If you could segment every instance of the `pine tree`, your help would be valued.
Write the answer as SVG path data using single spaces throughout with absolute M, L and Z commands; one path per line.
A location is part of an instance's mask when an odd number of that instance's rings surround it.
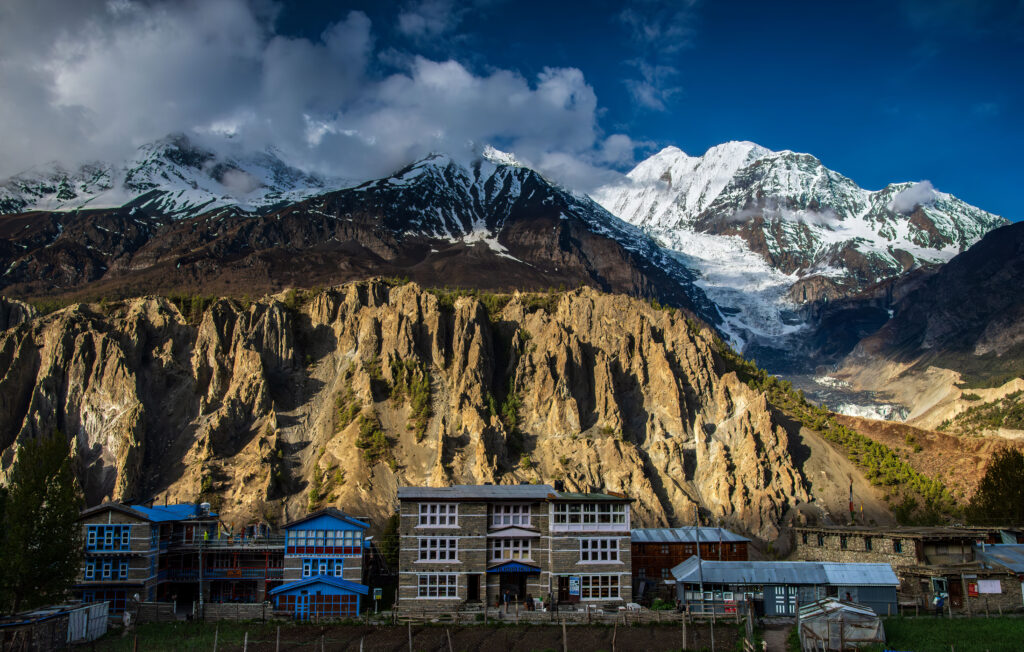
M 995 453 L 966 511 L 968 518 L 972 523 L 982 525 L 1015 525 L 1024 524 L 1024 455 L 1020 450 L 1004 448 Z
M 20 610 L 59 602 L 65 599 L 82 563 L 82 536 L 77 522 L 82 505 L 82 498 L 71 466 L 66 439 L 58 432 L 50 436 L 28 440 L 18 449 L 18 458 L 11 472 L 5 497 L 0 497 L 0 611 L 16 612 Z

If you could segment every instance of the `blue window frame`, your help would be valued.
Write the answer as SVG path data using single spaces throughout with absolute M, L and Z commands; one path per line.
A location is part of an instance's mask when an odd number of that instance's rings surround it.
M 96 560 L 89 560 L 85 562 L 84 578 L 87 580 L 91 580 L 95 579 L 96 567 Z
M 131 525 L 126 525 L 87 525 L 86 544 L 86 550 L 130 550 Z

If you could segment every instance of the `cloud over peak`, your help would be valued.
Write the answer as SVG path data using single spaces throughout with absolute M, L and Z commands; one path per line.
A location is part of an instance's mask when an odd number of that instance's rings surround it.
M 583 189 L 608 179 L 608 165 L 632 163 L 634 143 L 622 134 L 605 135 L 598 123 L 598 99 L 579 68 L 545 67 L 531 80 L 510 69 L 490 69 L 480 74 L 455 59 L 436 60 L 417 54 L 383 57 L 377 51 L 371 19 L 355 10 L 312 39 L 278 33 L 272 3 L 243 0 L 151 2 L 81 0 L 61 3 L 68 11 L 41 11 L 29 0 L 11 0 L 0 12 L 0 122 L 13 137 L 0 154 L 0 178 L 49 159 L 73 163 L 92 159 L 119 160 L 139 145 L 178 131 L 228 135 L 252 148 L 276 146 L 291 160 L 317 171 L 352 179 L 382 175 L 433 150 L 468 156 L 480 143 L 493 143 L 564 183 Z M 415 37 L 451 29 L 453 6 L 444 0 L 432 0 L 407 5 L 397 28 Z
M 913 184 L 895 195 L 889 204 L 888 209 L 905 214 L 913 212 L 917 206 L 930 204 L 934 202 L 936 198 L 936 191 L 931 182 L 927 180 L 924 180 Z

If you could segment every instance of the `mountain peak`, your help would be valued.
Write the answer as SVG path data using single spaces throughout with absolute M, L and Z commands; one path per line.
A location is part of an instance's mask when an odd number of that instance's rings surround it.
M 488 144 L 483 150 L 481 155 L 486 160 L 497 165 L 507 165 L 515 167 L 527 167 L 517 159 L 514 154 L 499 150 Z

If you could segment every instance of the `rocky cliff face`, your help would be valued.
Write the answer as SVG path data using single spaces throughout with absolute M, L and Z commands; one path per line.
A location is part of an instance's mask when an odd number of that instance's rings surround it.
M 327 503 L 378 519 L 394 509 L 396 489 L 401 484 L 504 483 L 564 480 L 568 488 L 604 487 L 635 497 L 635 523 L 652 526 L 692 522 L 693 511 L 766 540 L 776 539 L 791 508 L 815 499 L 816 488 L 789 450 L 813 445 L 797 429 L 788 433 L 761 395 L 725 371 L 710 334 L 676 311 L 656 310 L 641 301 L 584 289 L 559 294 L 477 298 L 430 293 L 413 284 L 397 286 L 371 280 L 303 297 L 266 298 L 246 305 L 226 299 L 184 311 L 162 298 L 140 298 L 112 304 L 79 305 L 14 324 L 0 334 L 0 445 L 3 473 L 10 470 L 19 441 L 56 428 L 71 440 L 89 503 L 104 499 L 211 500 L 229 521 L 287 518 Z

